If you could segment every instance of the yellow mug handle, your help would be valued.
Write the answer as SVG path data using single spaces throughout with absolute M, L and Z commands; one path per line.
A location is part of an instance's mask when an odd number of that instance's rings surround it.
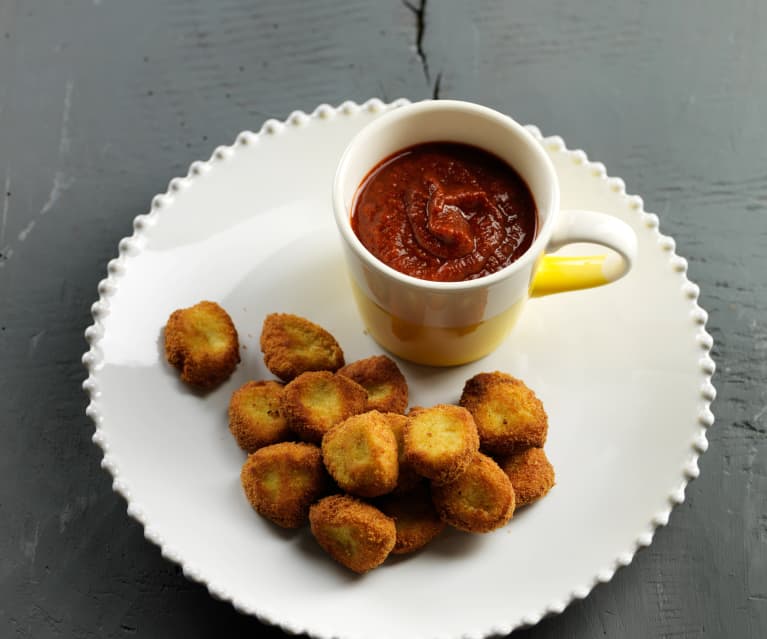
M 612 250 L 611 254 L 572 256 L 559 256 L 547 254 L 542 258 L 532 282 L 530 296 L 537 297 L 557 293 L 596 287 L 616 281 L 626 275 L 632 269 L 637 253 L 637 238 L 632 228 L 624 222 L 607 214 L 580 210 L 560 211 L 556 226 L 547 247 L 547 251 L 554 252 L 565 245 L 580 242 L 600 244 Z

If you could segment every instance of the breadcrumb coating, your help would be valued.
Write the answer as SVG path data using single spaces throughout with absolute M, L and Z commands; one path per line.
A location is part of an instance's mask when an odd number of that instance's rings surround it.
M 281 406 L 284 389 L 281 383 L 274 381 L 249 381 L 233 393 L 228 407 L 229 429 L 240 447 L 247 452 L 254 452 L 262 447 L 291 439 L 293 434 L 288 425 Z
M 419 475 L 431 479 L 435 485 L 447 483 L 462 474 L 479 448 L 479 439 L 476 426 L 470 412 L 456 405 L 440 404 L 430 408 L 414 411 L 409 414 L 404 434 L 404 446 L 405 460 Z
M 273 313 L 265 317 L 260 338 L 260 346 L 263 353 L 266 367 L 275 375 L 284 381 L 290 381 L 304 372 L 321 370 L 336 371 L 344 365 L 344 357 L 341 347 L 333 336 L 322 327 L 300 316 L 283 313 Z
M 300 439 L 319 444 L 327 431 L 338 423 L 356 414 L 364 412 L 367 408 L 367 391 L 349 378 L 326 371 L 314 371 L 301 374 L 285 386 L 282 402 L 282 408 L 291 429 Z
M 233 323 L 227 312 L 215 302 L 202 301 L 190 307 L 176 310 L 170 316 L 165 326 L 164 335 L 165 356 L 168 362 L 180 371 L 182 381 L 200 389 L 209 390 L 219 385 L 230 377 L 240 360 L 238 335 Z
M 527 505 L 545 496 L 555 484 L 555 472 L 545 453 L 542 448 L 529 448 L 500 459 L 498 463 L 510 479 L 515 491 L 517 508 Z
M 379 499 L 378 504 L 383 513 L 394 519 L 397 536 L 396 544 L 391 552 L 395 554 L 404 554 L 411 553 L 423 547 L 438 535 L 445 528 L 445 523 L 440 517 L 432 501 L 430 491 L 426 483 L 422 482 L 408 493 L 390 494 Z
M 432 496 L 436 509 L 443 520 L 454 527 L 468 532 L 483 533 L 492 531 L 506 524 L 512 517 L 515 507 L 515 494 L 511 482 L 506 474 L 493 459 L 481 453 L 477 453 L 464 473 L 452 482 L 440 486 L 432 485 Z
M 311 506 L 309 516 L 311 531 L 319 544 L 331 557 L 354 572 L 364 573 L 382 564 L 388 556 L 396 543 L 396 529 L 394 521 L 375 507 L 356 498 L 346 495 L 332 495 L 321 500 Z
M 409 491 L 421 483 L 422 479 L 405 459 L 404 440 L 404 433 L 408 420 L 407 416 L 396 413 L 384 413 L 384 416 L 396 439 L 398 450 L 398 454 L 399 470 L 397 484 L 393 492 L 401 493 Z
M 350 363 L 338 370 L 338 374 L 347 376 L 365 388 L 368 393 L 368 407 L 382 412 L 404 413 L 408 403 L 408 388 L 407 381 L 394 360 L 385 355 L 377 355 Z
M 318 447 L 307 443 L 284 442 L 264 447 L 249 455 L 241 470 L 241 482 L 246 496 L 254 510 L 277 525 L 286 528 L 298 528 L 306 523 L 310 505 L 326 492 L 328 485 L 328 479 Z
M 392 491 L 397 484 L 398 474 L 398 453 L 397 442 L 385 416 L 377 411 L 370 411 L 350 417 L 331 428 L 325 435 L 322 441 L 322 450 L 323 460 L 328 471 L 341 489 L 351 494 L 363 497 L 376 497 Z
M 482 450 L 493 455 L 505 455 L 521 449 L 532 447 L 542 447 L 546 439 L 548 427 L 547 416 L 542 403 L 531 389 L 520 380 L 510 375 L 496 371 L 491 373 L 480 373 L 471 378 L 465 383 L 459 404 L 469 410 L 473 416 L 477 426 Z

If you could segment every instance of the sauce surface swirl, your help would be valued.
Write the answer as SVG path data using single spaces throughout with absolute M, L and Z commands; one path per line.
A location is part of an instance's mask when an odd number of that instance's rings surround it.
M 422 279 L 434 281 L 461 281 L 474 279 L 497 271 L 512 263 L 527 250 L 535 236 L 537 224 L 536 207 L 528 186 L 514 169 L 495 155 L 471 145 L 446 142 L 434 142 L 406 148 L 385 159 L 372 169 L 360 185 L 354 203 L 351 221 L 354 232 L 366 248 L 380 260 L 400 272 Z

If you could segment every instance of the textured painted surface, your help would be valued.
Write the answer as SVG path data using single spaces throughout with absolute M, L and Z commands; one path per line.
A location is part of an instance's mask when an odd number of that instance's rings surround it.
M 145 540 L 99 466 L 100 452 L 90 441 L 93 426 L 84 415 L 82 338 L 98 283 L 132 221 L 173 176 L 185 174 L 189 163 L 266 119 L 346 99 L 452 97 L 480 101 L 561 136 L 625 179 L 628 192 L 640 194 L 690 263 L 689 276 L 700 285 L 715 345 L 716 420 L 698 478 L 651 546 L 585 600 L 515 637 L 761 637 L 767 634 L 767 194 L 767 73 L 767 4 L 759 1 L 591 2 L 492 1 L 482 3 L 373 1 L 119 0 L 0 0 L 0 637 L 204 637 L 225 630 L 235 636 L 252 632 L 281 636 L 209 597 L 204 588 L 189 582 Z

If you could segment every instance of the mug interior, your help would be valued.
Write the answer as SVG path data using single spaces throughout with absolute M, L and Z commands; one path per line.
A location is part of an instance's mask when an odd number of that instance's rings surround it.
M 359 187 L 370 171 L 386 158 L 408 147 L 428 142 L 454 142 L 472 145 L 493 153 L 511 166 L 527 184 L 535 201 L 538 219 L 536 237 L 526 252 L 517 261 L 495 273 L 470 281 L 479 282 L 512 268 L 519 262 L 533 259 L 543 251 L 551 233 L 554 213 L 558 207 L 558 190 L 553 167 L 549 159 L 537 141 L 520 125 L 508 117 L 486 107 L 458 101 L 439 100 L 422 102 L 401 107 L 382 116 L 359 133 L 348 147 L 339 164 L 334 190 L 337 221 L 348 242 L 372 258 L 352 230 L 350 220 L 355 196 Z M 456 283 L 428 282 L 430 286 Z

